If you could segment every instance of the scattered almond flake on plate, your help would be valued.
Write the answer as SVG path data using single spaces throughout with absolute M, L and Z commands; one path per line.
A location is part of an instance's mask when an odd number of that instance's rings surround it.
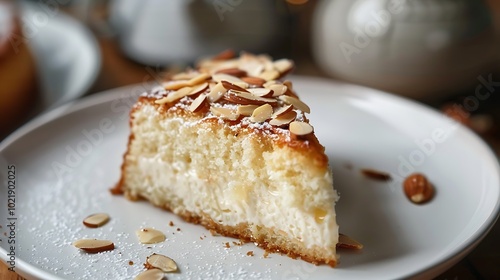
M 142 272 L 133 279 L 136 280 L 159 280 L 164 279 L 164 272 L 159 269 L 151 269 Z
M 160 231 L 153 228 L 144 228 L 136 231 L 136 235 L 138 236 L 140 242 L 144 244 L 152 244 L 161 242 L 165 241 L 166 237 L 163 232 Z
M 90 228 L 95 228 L 100 227 L 104 225 L 108 222 L 110 218 L 108 214 L 102 213 L 97 213 L 89 216 L 84 219 L 83 222 L 84 225 Z
M 375 180 L 384 181 L 388 181 L 392 180 L 391 176 L 388 173 L 372 169 L 362 169 L 361 172 L 365 177 L 370 178 Z
M 170 272 L 174 272 L 178 270 L 178 267 L 175 261 L 169 257 L 166 256 L 161 254 L 153 254 L 149 256 L 148 255 L 145 265 L 145 267 L 149 269 L 154 268 L 160 269 L 161 270 L 166 273 Z
M 363 245 L 359 242 L 353 239 L 348 236 L 341 233 L 339 233 L 339 240 L 336 246 L 338 247 L 336 248 L 354 249 L 359 250 L 363 248 Z
M 108 240 L 90 239 L 81 239 L 74 242 L 73 245 L 74 246 L 85 251 L 89 253 L 98 253 L 100 252 L 114 250 L 114 244 L 113 242 Z

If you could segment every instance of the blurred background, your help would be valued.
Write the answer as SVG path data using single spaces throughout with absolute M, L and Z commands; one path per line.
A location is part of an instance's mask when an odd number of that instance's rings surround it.
M 193 64 L 197 59 L 229 49 L 269 54 L 276 58 L 289 57 L 297 63 L 294 74 L 323 77 L 373 87 L 425 103 L 467 125 L 487 141 L 498 154 L 500 150 L 500 97 L 500 56 L 499 47 L 500 19 L 500 1 L 496 0 L 355 0 L 148 0 L 84 0 L 9 1 L 0 0 L 0 141 L 29 120 L 41 113 L 76 99 L 109 89 L 132 84 L 160 82 L 165 75 Z M 437 279 L 500 279 L 500 254 L 488 248 L 499 248 L 500 229 L 496 226 L 484 242 L 468 257 Z

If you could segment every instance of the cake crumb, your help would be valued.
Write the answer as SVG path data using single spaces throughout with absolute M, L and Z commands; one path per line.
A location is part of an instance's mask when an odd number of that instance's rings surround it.
M 174 226 L 174 225 L 173 221 L 170 221 L 169 224 L 169 226 Z
M 133 265 L 134 263 L 131 259 L 128 263 L 129 265 Z
M 181 231 L 181 229 L 179 228 L 177 228 L 177 231 Z
M 270 253 L 266 250 L 264 253 L 263 257 L 266 258 L 268 258 L 269 254 Z
M 145 247 L 148 249 L 152 249 L 152 247 L 148 246 L 149 247 Z
M 344 164 L 343 167 L 348 170 L 352 170 L 353 169 L 353 165 L 350 163 L 348 162 Z
M 230 246 L 229 242 L 226 242 L 225 245 L 226 248 L 230 248 Z
M 248 251 L 247 254 L 247 256 L 254 256 L 254 255 L 253 251 Z

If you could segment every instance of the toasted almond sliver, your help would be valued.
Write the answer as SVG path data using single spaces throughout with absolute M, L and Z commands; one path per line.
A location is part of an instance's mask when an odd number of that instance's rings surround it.
M 262 97 L 270 97 L 274 95 L 272 89 L 262 88 L 248 88 L 247 91 L 257 96 Z
M 293 63 L 291 60 L 287 59 L 278 59 L 280 60 L 276 60 L 273 64 L 275 69 L 276 69 L 281 73 L 285 73 L 289 71 L 293 68 Z
M 273 98 L 267 98 L 256 96 L 248 92 L 244 92 L 232 90 L 229 90 L 227 94 L 224 95 L 224 98 L 229 101 L 236 104 L 247 105 L 262 105 L 267 103 L 272 104 L 276 104 L 277 100 Z
M 239 105 L 237 109 L 237 111 L 240 115 L 247 116 L 251 116 L 254 110 L 260 106 L 257 105 Z
M 212 56 L 212 60 L 227 60 L 232 58 L 235 57 L 235 53 L 232 49 L 228 49 L 221 52 L 213 57 Z
M 282 84 L 286 85 L 289 90 L 293 90 L 293 85 L 291 81 L 290 80 L 286 80 L 282 82 L 284 83 Z
M 142 272 L 135 277 L 134 280 L 160 280 L 164 279 L 164 273 L 162 270 L 158 269 L 154 268 L 156 269 L 150 269 Z
M 192 102 L 189 108 L 189 110 L 193 112 L 197 112 L 200 111 L 205 103 L 207 97 L 205 94 L 201 94 Z
M 176 90 L 189 86 L 190 84 L 188 80 L 178 80 L 174 81 L 170 81 L 165 83 L 163 83 L 163 87 L 167 90 Z
M 280 99 L 286 103 L 289 104 L 293 105 L 296 109 L 300 110 L 306 113 L 310 113 L 310 109 L 308 105 L 307 105 L 297 98 L 285 95 L 280 95 L 279 98 Z
M 268 119 L 270 119 L 273 113 L 273 109 L 271 105 L 267 104 L 265 104 L 259 107 L 254 110 L 250 119 L 253 123 L 254 122 L 260 123 L 265 121 Z
M 363 248 L 363 246 L 362 244 L 346 235 L 340 233 L 339 236 L 339 240 L 337 244 L 337 248 L 356 249 L 358 250 Z
M 286 85 L 282 84 L 274 84 L 269 86 L 269 89 L 273 90 L 273 97 L 279 96 L 285 94 L 287 90 L 288 89 Z
M 210 102 L 214 102 L 220 99 L 227 91 L 224 87 L 221 82 L 219 82 L 211 89 L 208 95 L 208 98 Z
M 213 114 L 216 116 L 230 120 L 237 120 L 239 116 L 239 114 L 233 110 L 227 108 L 217 107 L 211 107 L 210 110 L 212 113 Z
M 277 79 L 280 75 L 280 73 L 278 71 L 274 70 L 268 70 L 263 72 L 257 76 L 268 81 Z
M 222 79 L 221 83 L 224 88 L 228 90 L 234 90 L 244 92 L 248 92 L 245 88 L 238 86 L 240 85 L 234 84 L 233 83 L 223 80 Z
M 152 244 L 161 242 L 165 241 L 166 237 L 161 231 L 151 228 L 144 228 L 136 231 L 136 235 L 138 236 L 140 242 L 144 244 Z
M 225 74 L 237 77 L 243 77 L 247 75 L 247 74 L 245 71 L 238 68 L 226 68 L 224 69 L 220 69 L 215 72 L 217 74 Z
M 204 82 L 206 83 L 203 83 L 192 88 L 191 93 L 190 91 L 189 95 L 193 95 L 198 94 L 205 91 L 208 87 L 208 83 Z
M 290 111 L 276 118 L 274 118 L 269 122 L 271 125 L 280 127 L 283 126 L 290 124 L 291 122 L 295 120 L 297 113 L 294 111 Z
M 90 239 L 82 239 L 74 242 L 73 245 L 74 246 L 85 251 L 89 253 L 95 253 L 112 250 L 114 249 L 114 243 L 108 240 Z
M 205 81 L 211 77 L 209 74 L 205 73 L 200 73 L 199 75 L 193 78 L 188 81 L 189 86 L 192 86 L 197 85 Z
M 263 87 L 268 88 L 269 88 L 273 85 L 278 84 L 278 81 L 274 80 L 268 80 L 270 81 L 266 81 L 263 85 Z
M 172 80 L 187 80 L 187 81 L 199 75 L 199 73 L 194 71 L 190 72 L 183 72 L 176 74 L 172 76 Z
M 174 272 L 178 269 L 177 265 L 174 260 L 164 255 L 158 254 L 154 254 L 148 257 L 147 256 L 146 264 L 150 266 L 161 270 L 166 273 L 170 272 Z
M 300 136 L 307 135 L 313 132 L 313 127 L 309 124 L 305 122 L 302 122 L 294 121 L 290 123 L 289 128 L 290 132 L 294 134 L 295 135 Z
M 266 82 L 267 81 L 261 78 L 255 77 L 242 77 L 241 80 L 251 85 L 256 85 L 254 86 L 262 87 Z
M 285 106 L 280 108 L 275 111 L 272 117 L 275 118 L 277 118 L 293 110 L 293 106 L 291 105 L 287 105 Z
M 214 74 L 213 76 L 212 74 L 212 79 L 217 82 L 226 81 L 230 83 L 240 85 L 238 86 L 245 85 L 241 87 L 245 88 L 249 85 L 242 80 L 236 77 L 230 75 L 224 74 Z
M 185 87 L 173 92 L 169 93 L 167 96 L 161 99 L 155 101 L 156 104 L 161 104 L 170 103 L 177 100 L 182 98 L 188 95 L 192 92 L 193 88 L 191 87 Z
M 83 224 L 88 227 L 92 228 L 96 228 L 102 226 L 108 222 L 110 218 L 109 215 L 108 215 L 104 213 L 96 213 L 98 214 L 94 214 L 87 217 L 83 220 Z
M 261 63 L 255 60 L 251 60 L 247 61 L 244 61 L 240 63 L 239 68 L 245 71 L 251 76 L 259 76 L 262 72 L 264 69 L 264 65 Z

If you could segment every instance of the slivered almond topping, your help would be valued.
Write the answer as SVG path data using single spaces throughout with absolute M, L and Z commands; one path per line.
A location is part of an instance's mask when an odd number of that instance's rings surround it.
M 221 82 L 219 82 L 212 88 L 211 89 L 208 95 L 208 98 L 210 102 L 215 102 L 219 100 L 227 91 L 225 87 L 223 86 Z
M 225 80 L 222 80 L 221 83 L 224 88 L 228 90 L 234 90 L 242 92 L 249 92 L 246 89 Z
M 249 87 L 247 86 L 249 85 L 242 80 L 237 77 L 220 73 L 222 74 L 216 74 L 212 75 L 212 79 L 217 82 L 226 81 L 232 84 L 235 84 L 239 86 L 240 87 L 245 88 Z
M 138 236 L 140 242 L 144 244 L 152 244 L 161 242 L 165 241 L 166 237 L 161 231 L 151 228 L 144 228 L 136 231 L 136 235 Z
M 197 112 L 201 110 L 205 104 L 207 97 L 205 94 L 201 94 L 203 95 L 199 95 L 191 104 L 189 108 L 189 110 L 193 112 Z
M 257 96 L 262 97 L 271 97 L 274 95 L 273 90 L 265 88 L 249 88 L 247 91 Z
M 239 105 L 237 109 L 237 111 L 240 115 L 247 116 L 251 116 L 255 109 L 259 107 L 258 105 Z
M 267 88 L 271 88 L 269 87 L 276 84 L 278 84 L 278 81 L 274 80 L 269 80 L 271 81 L 266 81 L 263 85 L 263 87 Z
M 278 59 L 280 60 L 276 60 L 273 64 L 275 69 L 279 71 L 281 73 L 286 73 L 290 71 L 293 67 L 293 63 L 291 60 L 287 59 Z
M 258 86 L 258 87 L 262 87 L 266 82 L 267 81 L 261 78 L 255 77 L 242 77 L 241 80 L 251 85 Z
M 346 235 L 340 233 L 339 236 L 339 240 L 336 246 L 338 248 L 354 249 L 358 250 L 363 248 L 363 246 L 362 244 Z
M 275 118 L 274 118 L 269 122 L 271 125 L 280 127 L 285 126 L 289 124 L 296 119 L 297 114 L 295 111 L 291 111 L 277 117 Z
M 262 122 L 267 121 L 265 120 L 270 119 L 273 113 L 273 109 L 271 105 L 267 104 L 265 104 L 259 107 L 254 110 L 250 119 L 250 121 L 259 123 Z
M 188 83 L 191 86 L 197 85 L 205 81 L 211 77 L 209 74 L 205 73 L 200 73 L 199 75 L 189 80 Z
M 189 95 L 190 95 L 193 89 L 192 87 L 184 87 L 174 92 L 170 92 L 167 96 L 161 99 L 155 101 L 156 104 L 161 104 L 170 103 Z
M 83 224 L 88 227 L 92 228 L 96 228 L 102 226 L 108 222 L 110 218 L 109 215 L 108 215 L 104 213 L 96 213 L 98 214 L 94 214 L 87 217 L 83 220 Z
M 163 83 L 163 87 L 167 90 L 177 90 L 186 87 L 190 85 L 189 80 L 178 80 L 174 81 L 170 81 L 165 83 Z
M 217 107 L 211 107 L 210 110 L 214 115 L 220 117 L 230 120 L 237 120 L 239 116 L 239 114 L 233 110 L 227 108 Z
M 232 90 L 230 90 L 224 95 L 224 99 L 236 104 L 247 105 L 262 105 L 268 103 L 272 105 L 277 104 L 277 100 L 273 98 L 267 98 L 256 96 L 248 92 L 244 92 Z
M 269 88 L 270 89 L 274 92 L 272 96 L 274 97 L 282 95 L 286 93 L 287 89 L 288 89 L 286 85 L 282 84 L 272 84 L 274 85 L 270 85 Z
M 205 82 L 192 88 L 191 93 L 190 91 L 189 95 L 195 95 L 205 91 L 209 86 L 209 84 Z
M 144 271 L 137 275 L 134 279 L 135 280 L 160 280 L 164 279 L 164 272 L 159 269 L 150 269 L 145 271 Z
M 212 56 L 212 60 L 227 60 L 235 57 L 235 53 L 232 49 L 228 49 L 221 52 L 213 57 Z
M 288 105 L 283 107 L 282 107 L 275 111 L 272 117 L 275 118 L 279 117 L 293 110 L 293 106 L 292 105 Z
M 247 76 L 247 75 L 246 71 L 244 71 L 238 68 L 227 68 L 225 69 L 221 69 L 216 71 L 215 73 L 218 74 L 225 74 L 237 77 L 242 77 Z
M 191 71 L 193 72 L 184 72 L 176 74 L 171 77 L 172 80 L 189 80 L 199 75 L 199 73 L 197 72 Z
M 307 135 L 313 132 L 313 127 L 309 124 L 305 122 L 302 122 L 294 121 L 290 123 L 289 128 L 290 132 L 294 134 L 295 135 L 300 136 Z
M 95 253 L 112 250 L 114 249 L 114 243 L 108 240 L 90 239 L 83 239 L 76 241 L 73 243 L 73 247 L 74 246 L 85 251 L 89 253 Z
M 269 57 L 263 57 L 262 63 L 264 64 L 264 71 L 276 71 L 276 70 L 273 63 L 271 58 Z
M 239 68 L 245 71 L 251 76 L 258 76 L 261 74 L 264 69 L 264 65 L 261 63 L 257 61 L 251 60 L 247 61 L 244 61 L 240 63 Z
M 278 71 L 274 70 L 266 70 L 257 76 L 268 81 L 273 80 L 274 80 L 280 77 L 280 73 Z
M 279 100 L 280 99 L 286 103 L 289 104 L 293 105 L 295 108 L 300 110 L 306 113 L 310 113 L 310 109 L 309 106 L 304 103 L 300 100 L 294 97 L 289 96 L 285 95 L 283 95 L 279 96 Z
M 178 269 L 177 265 L 174 260 L 164 255 L 158 254 L 154 254 L 150 256 L 148 256 L 146 262 L 146 266 L 149 268 L 156 268 L 161 270 L 166 273 L 170 272 L 174 272 Z

